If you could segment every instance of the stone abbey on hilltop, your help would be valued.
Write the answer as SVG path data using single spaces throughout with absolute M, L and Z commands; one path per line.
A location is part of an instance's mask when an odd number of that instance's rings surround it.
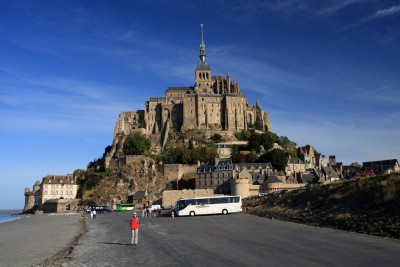
M 150 137 L 153 144 L 157 144 L 163 147 L 168 139 L 169 130 L 172 128 L 178 131 L 183 131 L 191 129 L 208 129 L 212 128 L 224 131 L 236 132 L 248 128 L 249 125 L 253 125 L 257 122 L 263 126 L 267 126 L 269 131 L 272 129 L 268 114 L 261 107 L 257 101 L 256 105 L 249 105 L 245 96 L 240 90 L 239 82 L 231 80 L 229 73 L 224 77 L 221 75 L 213 77 L 211 69 L 206 59 L 206 53 L 203 35 L 203 25 L 201 25 L 201 37 L 199 61 L 195 71 L 195 82 L 193 86 L 183 87 L 168 87 L 166 91 L 165 97 L 151 97 L 145 104 L 145 109 L 136 111 L 122 112 L 119 116 L 114 131 L 113 145 L 108 157 L 111 157 L 117 152 L 122 150 L 124 139 L 131 133 L 138 132 L 146 135 Z

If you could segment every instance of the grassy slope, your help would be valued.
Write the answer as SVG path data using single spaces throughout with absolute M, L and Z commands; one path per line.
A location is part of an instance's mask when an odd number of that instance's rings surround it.
M 327 227 L 368 234 L 394 238 L 400 238 L 400 174 L 392 174 L 383 176 L 358 179 L 357 180 L 330 184 L 303 190 L 294 191 L 278 195 L 270 195 L 260 198 L 244 201 L 245 204 L 248 208 L 248 213 L 265 217 L 323 227 Z

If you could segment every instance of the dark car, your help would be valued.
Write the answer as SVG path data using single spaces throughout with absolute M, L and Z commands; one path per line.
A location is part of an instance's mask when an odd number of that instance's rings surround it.
M 96 210 L 97 215 L 99 213 L 111 213 L 112 211 L 111 209 L 106 206 L 92 206 L 94 207 L 90 207 L 87 211 L 89 213 L 94 210 Z
M 96 213 L 110 213 L 113 211 L 111 209 L 107 208 L 99 208 L 97 209 L 96 207 Z

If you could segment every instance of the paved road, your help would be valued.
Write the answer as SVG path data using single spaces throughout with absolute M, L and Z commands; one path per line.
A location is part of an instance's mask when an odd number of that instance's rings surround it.
M 328 229 L 319 228 L 283 222 L 242 214 L 189 217 L 176 217 L 173 224 L 169 217 L 141 218 L 141 227 L 139 233 L 139 246 L 130 246 L 130 239 L 129 220 L 132 212 L 116 213 L 100 215 L 94 220 L 87 219 L 88 232 L 80 241 L 71 255 L 72 259 L 66 266 L 224 266 L 400 266 L 400 241 L 380 238 Z

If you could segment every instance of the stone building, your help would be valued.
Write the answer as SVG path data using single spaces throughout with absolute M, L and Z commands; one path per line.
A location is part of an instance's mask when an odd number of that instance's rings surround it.
M 78 190 L 78 186 L 75 179 L 70 173 L 66 175 L 48 175 L 44 178 L 41 184 L 41 191 L 42 193 L 41 198 L 42 196 L 41 202 L 42 204 L 51 199 L 75 199 Z
M 302 178 L 305 168 L 304 162 L 297 158 L 293 158 L 289 163 L 291 172 L 286 173 L 274 171 L 271 163 L 232 163 L 232 159 L 215 159 L 209 163 L 201 165 L 197 168 L 196 181 L 196 189 L 211 189 L 215 193 L 220 194 L 241 195 L 243 198 L 257 195 L 260 193 L 270 193 L 284 189 L 289 190 L 297 189 L 306 185 L 310 181 L 303 181 Z M 317 177 L 312 174 L 312 181 Z M 329 174 L 333 177 L 333 171 Z
M 319 165 L 317 165 L 316 155 L 316 152 L 313 146 L 311 145 L 305 145 L 307 146 L 297 148 L 297 155 L 305 164 L 305 168 L 308 169 L 312 169 Z
M 25 196 L 25 202 L 23 212 L 26 213 L 31 213 L 37 211 L 41 206 L 41 198 L 40 181 L 36 181 L 36 182 L 33 187 L 32 191 L 27 187 L 24 194 Z
M 212 189 L 216 193 L 227 194 L 231 193 L 230 183 L 230 179 L 232 178 L 234 167 L 230 159 L 220 159 L 216 158 L 211 162 L 207 164 L 202 165 L 197 168 L 196 179 L 195 183 L 196 189 Z
M 196 181 L 196 189 L 213 189 L 215 193 L 226 194 L 232 194 L 231 180 L 239 177 L 243 179 L 247 179 L 247 183 L 258 185 L 263 184 L 264 180 L 272 173 L 272 167 L 270 163 L 232 163 L 232 159 L 214 159 L 211 163 L 201 165 L 197 168 Z
M 386 173 L 384 174 L 389 174 L 393 172 L 398 173 L 400 172 L 400 167 L 399 163 L 397 159 L 391 159 L 389 160 L 383 160 L 377 161 L 363 162 L 362 166 L 362 170 L 365 172 L 373 172 L 376 174 L 381 174 Z
M 48 175 L 44 177 L 41 183 L 38 181 L 34 184 L 32 193 L 27 187 L 25 190 L 25 203 L 23 211 L 26 213 L 39 211 L 48 212 L 61 212 L 76 211 L 77 209 L 78 201 L 75 199 L 77 194 L 78 188 L 75 178 L 70 174 L 65 175 Z
M 256 105 L 249 105 L 245 96 L 240 89 L 239 83 L 231 78 L 228 72 L 226 76 L 218 75 L 213 75 L 211 68 L 207 61 L 206 56 L 205 42 L 203 36 L 203 27 L 201 24 L 201 37 L 199 61 L 195 70 L 194 86 L 180 87 L 168 87 L 164 97 L 151 97 L 145 104 L 145 109 L 121 113 L 116 123 L 114 130 L 113 144 L 108 157 L 112 157 L 117 153 L 122 151 L 124 141 L 127 136 L 135 131 L 149 136 L 153 143 L 163 148 L 168 138 L 169 129 L 174 129 L 177 131 L 192 129 L 207 129 L 211 128 L 234 132 L 249 128 L 248 125 L 254 125 L 255 122 L 267 127 L 270 132 L 272 129 L 268 113 L 264 112 L 257 100 Z

